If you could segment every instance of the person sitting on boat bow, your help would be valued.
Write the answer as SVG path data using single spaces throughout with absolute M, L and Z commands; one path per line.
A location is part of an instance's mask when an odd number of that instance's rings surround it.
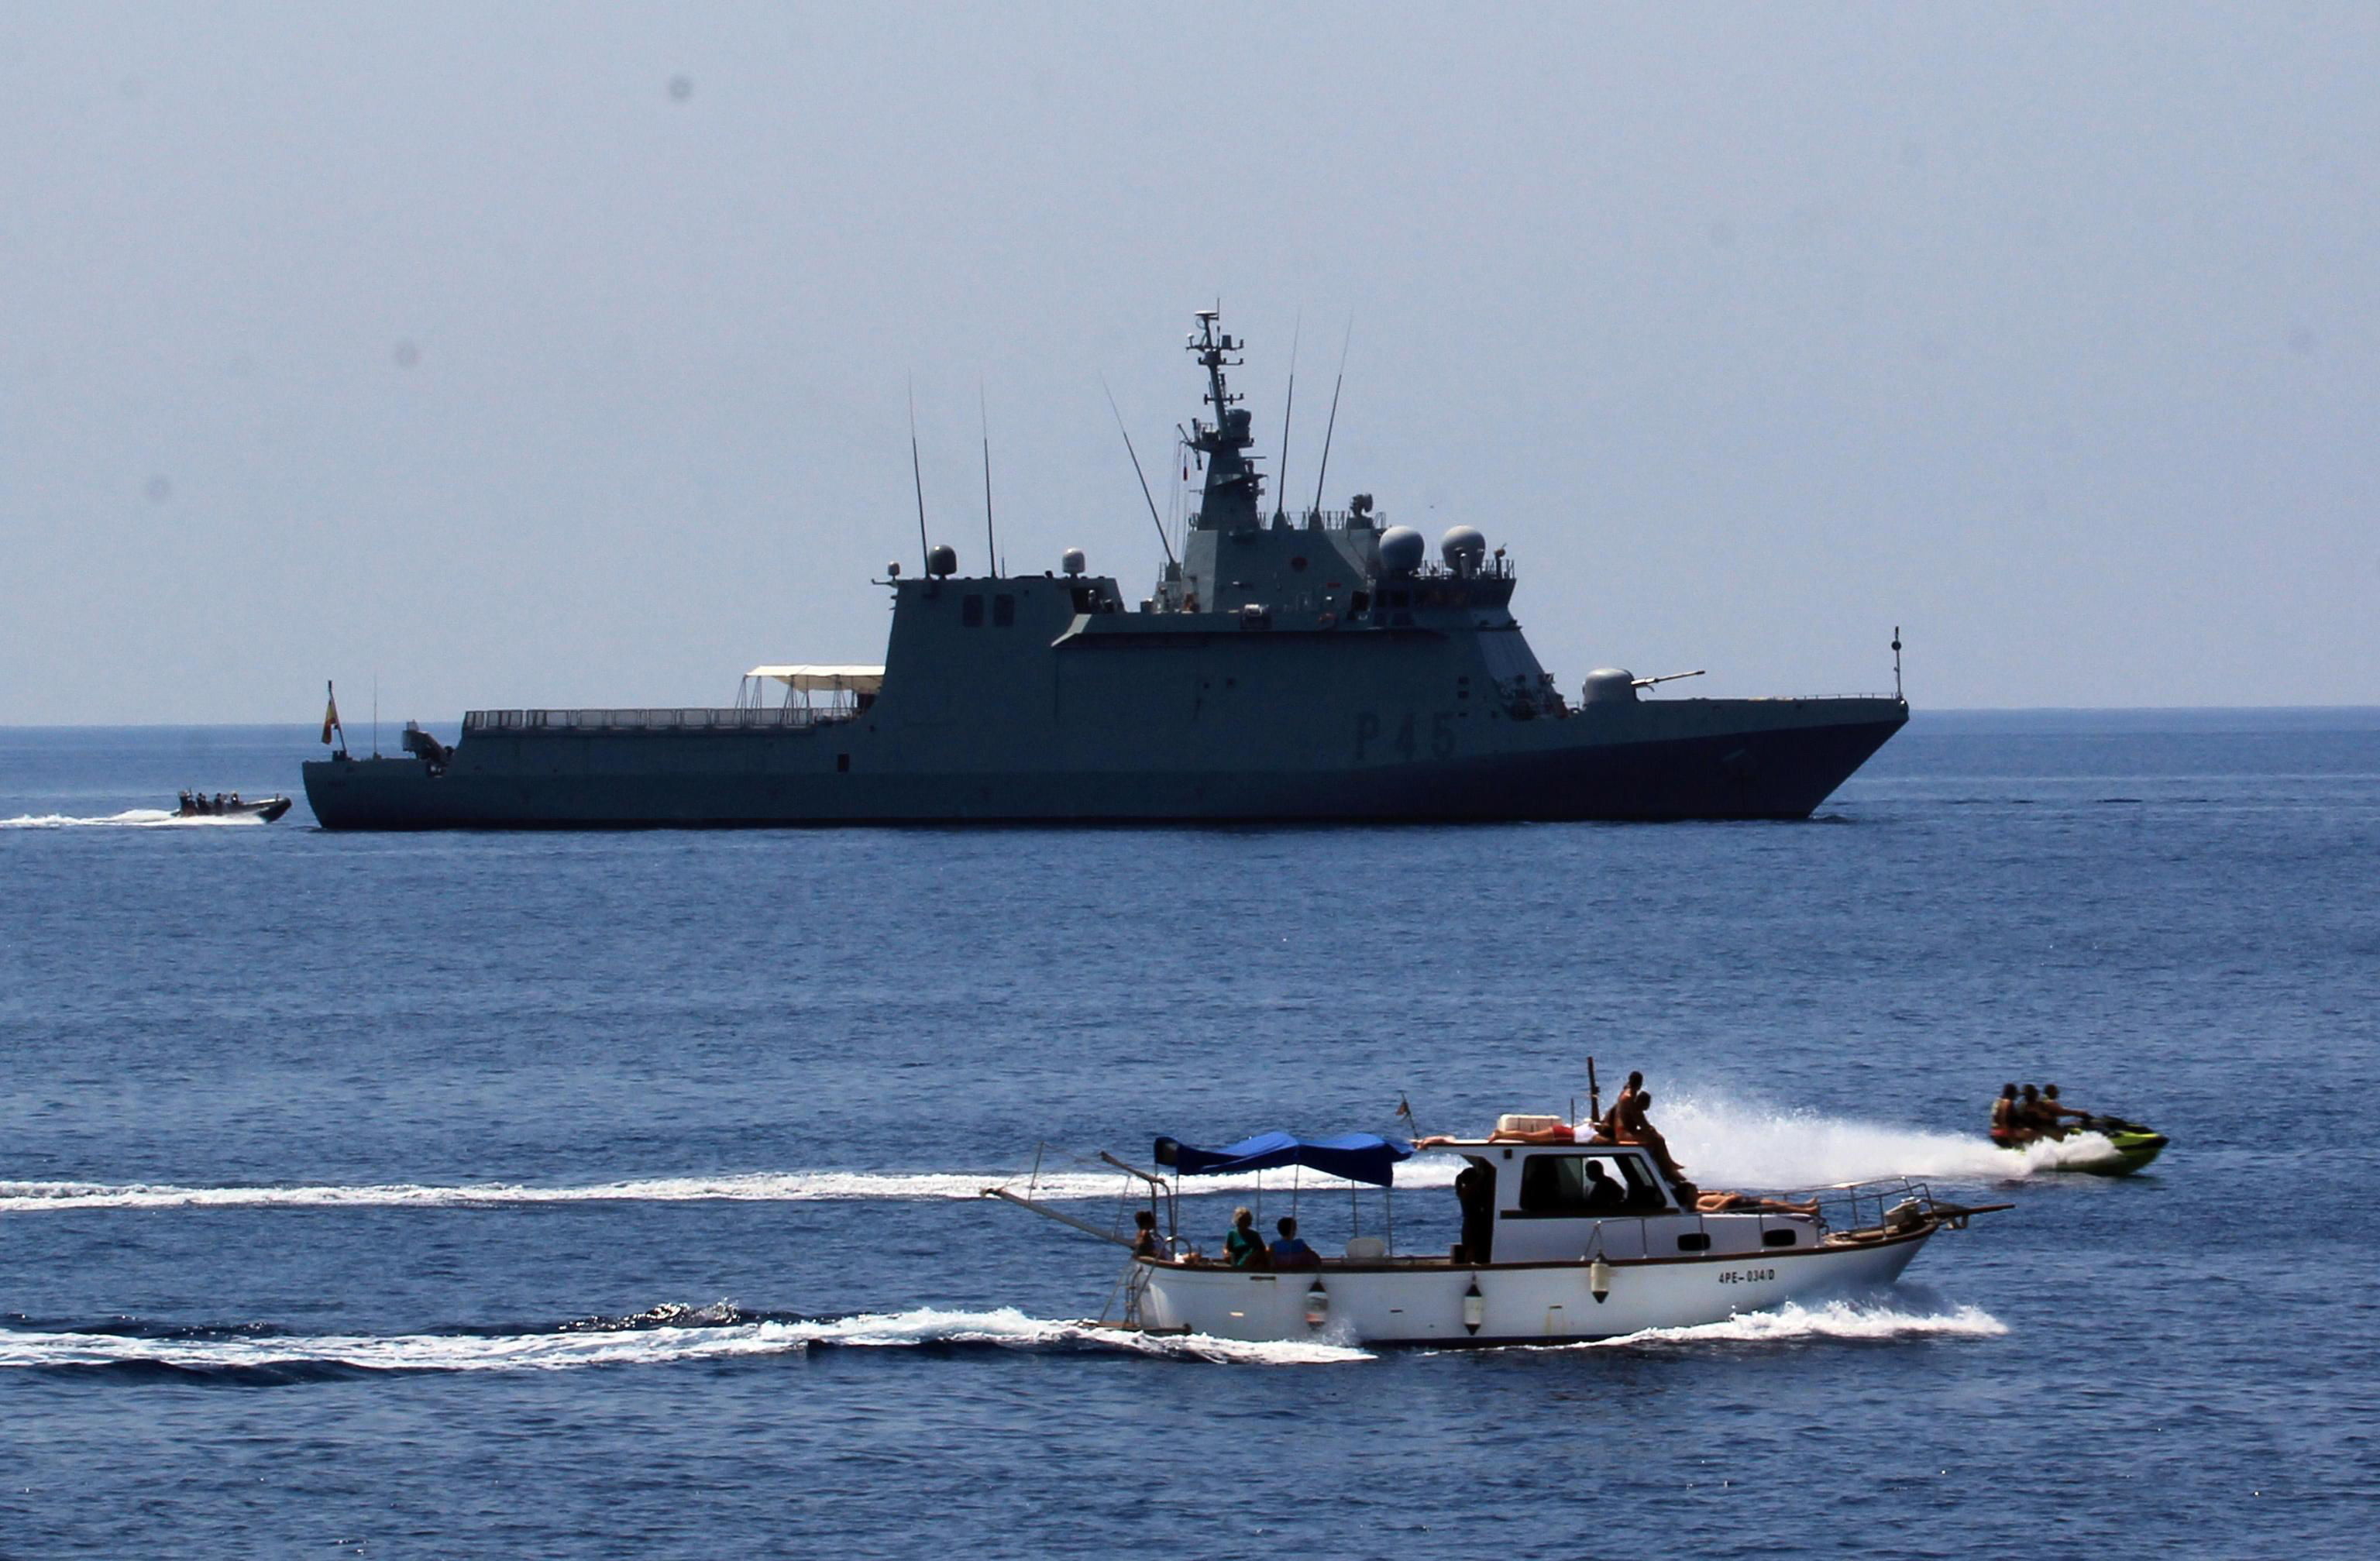
M 1231 1266 L 1237 1268 L 1265 1268 L 1269 1266 L 1269 1253 L 1266 1242 L 1253 1228 L 1254 1212 L 1245 1205 L 1234 1210 L 1232 1226 L 1224 1239 L 1225 1254 Z

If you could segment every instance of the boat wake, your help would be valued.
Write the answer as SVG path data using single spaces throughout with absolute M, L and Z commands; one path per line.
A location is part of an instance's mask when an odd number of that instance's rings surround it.
M 265 821 L 254 814 L 185 817 L 166 809 L 133 808 L 112 816 L 87 817 L 60 815 L 29 815 L 0 820 L 0 829 L 42 829 L 95 827 L 170 828 L 253 827 Z
M 47 1180 L 0 1180 L 0 1213 L 49 1210 L 285 1207 L 467 1207 L 601 1202 L 706 1202 L 974 1201 L 990 1186 L 1003 1186 L 1050 1202 L 1113 1200 L 1124 1180 L 1114 1170 L 1050 1172 L 1032 1181 L 1012 1171 L 858 1172 L 819 1170 L 648 1178 L 565 1186 L 516 1183 L 261 1185 L 225 1186 Z M 1257 1186 L 1253 1176 L 1208 1178 L 1184 1189 L 1185 1194 L 1240 1194 Z M 1410 1175 L 1400 1172 L 1399 1187 L 1450 1185 L 1457 1166 L 1428 1162 Z M 1348 1182 L 1308 1173 L 1302 1183 L 1308 1192 L 1346 1188 Z M 1265 1181 L 1269 1191 L 1288 1185 L 1277 1174 Z
M 197 1186 L 193 1185 L 67 1181 L 0 1181 L 0 1213 L 46 1210 L 285 1207 L 471 1207 L 601 1202 L 771 1202 L 975 1200 L 988 1185 L 1025 1185 L 1007 1172 L 864 1173 L 828 1170 L 633 1179 L 569 1187 L 514 1183 Z M 1069 1172 L 1040 1179 L 1036 1196 L 1057 1201 L 1114 1197 L 1121 1180 L 1119 1173 Z
M 1191 1336 L 1158 1337 L 1033 1317 L 1011 1308 L 974 1313 L 930 1309 L 834 1317 L 751 1316 L 722 1303 L 701 1309 L 672 1306 L 625 1318 L 585 1320 L 531 1332 L 296 1336 L 261 1335 L 251 1329 L 185 1330 L 161 1335 L 130 1332 L 0 1330 L 0 1370 L 101 1371 L 144 1376 L 193 1376 L 268 1385 L 395 1373 L 539 1372 L 761 1358 L 834 1349 L 1112 1352 L 1183 1361 L 1269 1365 L 1308 1365 L 1367 1360 L 1367 1352 L 1318 1342 L 1250 1343 Z
M 1944 1312 L 1912 1313 L 1890 1305 L 1837 1301 L 1808 1304 L 1788 1302 L 1770 1310 L 1742 1313 L 1720 1322 L 1689 1326 L 1646 1329 L 1631 1335 L 1578 1345 L 1541 1347 L 1555 1349 L 1596 1349 L 1724 1345 L 1769 1345 L 1814 1341 L 1884 1341 L 1930 1337 L 1975 1338 L 2005 1337 L 2009 1327 L 1977 1306 L 1961 1305 Z
M 149 1329 L 135 1325 L 74 1329 L 0 1328 L 0 1371 L 95 1372 L 140 1377 L 198 1378 L 267 1386 L 394 1373 L 546 1372 L 755 1359 L 844 1349 L 1121 1354 L 1164 1361 L 1273 1366 L 1339 1364 L 1375 1359 L 1368 1350 L 1319 1341 L 1236 1341 L 1203 1336 L 1157 1336 L 1031 1316 L 1013 1308 L 969 1312 L 936 1309 L 821 1317 L 752 1314 L 722 1301 L 703 1308 L 669 1304 L 627 1317 L 580 1319 L 540 1329 L 385 1335 L 285 1335 L 256 1327 Z M 1937 1313 L 1908 1313 L 1887 1305 L 1840 1301 L 1806 1306 L 1796 1303 L 1698 1326 L 1652 1329 L 1591 1344 L 1508 1348 L 1551 1352 L 1647 1348 L 1701 1349 L 1711 1346 L 1997 1337 L 2010 1330 L 1987 1313 L 1970 1305 Z

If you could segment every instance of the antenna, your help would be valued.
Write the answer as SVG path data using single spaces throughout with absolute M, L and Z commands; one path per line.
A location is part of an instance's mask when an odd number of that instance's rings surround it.
M 989 453 L 988 417 L 982 383 L 979 380 L 978 394 L 979 404 L 979 417 L 982 426 L 987 538 L 987 558 L 993 578 L 999 577 L 998 555 L 994 539 L 990 471 Z
M 1326 440 L 1318 472 L 1314 511 L 1318 514 L 1322 503 L 1323 486 L 1327 472 L 1328 460 L 1335 428 L 1335 417 L 1341 388 L 1343 384 L 1343 376 L 1348 349 L 1352 340 L 1352 316 L 1342 344 L 1342 353 L 1326 430 Z
M 1293 410 L 1295 371 L 1299 340 L 1302 333 L 1302 309 L 1293 327 L 1293 352 L 1285 405 L 1283 430 L 1283 446 L 1276 479 L 1276 498 L 1275 519 L 1282 518 L 1281 496 L 1285 495 L 1289 470 L 1288 458 L 1292 420 Z
M 377 668 L 373 672 L 373 744 L 372 750 L 374 757 L 381 757 L 379 744 L 378 687 Z
M 1905 703 L 1905 696 L 1902 691 L 1901 647 L 1900 627 L 1897 623 L 1894 628 L 1891 647 L 1895 659 L 1894 663 L 1896 690 L 1896 698 Z
M 922 486 L 914 404 L 914 383 L 912 380 L 908 393 L 908 405 L 913 460 L 913 483 L 916 489 L 921 551 L 921 564 L 929 583 L 932 578 L 931 551 L 928 541 L 925 514 L 922 498 Z
M 1101 375 L 1102 389 L 1107 397 L 1140 482 L 1152 521 L 1157 529 L 1170 565 L 1177 562 L 1147 482 L 1146 478 L 1111 392 Z

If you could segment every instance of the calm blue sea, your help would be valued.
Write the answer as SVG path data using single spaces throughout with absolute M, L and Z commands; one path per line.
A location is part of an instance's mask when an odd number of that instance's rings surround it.
M 2094 1544 L 2122 1555 L 2368 1555 L 2380 1509 L 2375 1089 L 2380 1081 L 2380 710 L 1923 715 L 1806 825 L 327 836 L 299 808 L 277 825 L 159 822 L 176 787 L 295 792 L 310 729 L 0 730 L 0 1556 L 537 1555 L 1954 1555 Z M 2017 1205 L 1932 1244 L 1894 1290 L 1664 1337 L 1569 1349 L 1431 1353 L 1132 1344 L 1087 1334 L 1118 1276 L 1114 1249 L 973 1193 L 1031 1165 L 1087 1218 L 1116 1212 L 1099 1148 L 1146 1160 L 1151 1136 L 1390 1128 L 1401 1093 L 1429 1131 L 1583 1103 L 1590 1052 L 1607 1078 L 1642 1067 L 1676 1151 L 1705 1185 L 1785 1186 L 1907 1171 L 1949 1195 Z M 2175 1137 L 2153 1174 L 2116 1180 L 2024 1169 L 1980 1141 L 1988 1099 L 2011 1079 L 2148 1120 Z M 1330 1246 L 1348 1233 L 1349 1199 L 1274 1179 L 1262 1194 Z M 1451 1193 L 1421 1184 L 1395 1200 L 1401 1245 L 1451 1240 Z M 1191 1205 L 1201 1233 L 1220 1238 L 1230 1196 Z

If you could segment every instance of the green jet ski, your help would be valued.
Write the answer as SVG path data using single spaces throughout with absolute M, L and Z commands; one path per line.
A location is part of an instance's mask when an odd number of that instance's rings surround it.
M 1994 1142 L 2007 1151 L 2027 1156 L 2034 1169 L 2067 1171 L 2107 1176 L 2122 1176 L 2135 1173 L 2152 1163 L 2168 1144 L 2168 1137 L 2141 1124 L 2114 1117 L 2094 1115 L 2082 1118 L 2060 1138 L 2037 1137 L 2010 1143 L 2004 1135 L 1994 1134 Z M 2103 1138 L 2112 1149 L 2112 1154 L 2088 1154 L 2076 1140 L 2086 1135 Z M 2036 1160 L 2032 1152 L 2035 1144 L 2051 1144 L 2060 1151 L 2046 1162 Z

